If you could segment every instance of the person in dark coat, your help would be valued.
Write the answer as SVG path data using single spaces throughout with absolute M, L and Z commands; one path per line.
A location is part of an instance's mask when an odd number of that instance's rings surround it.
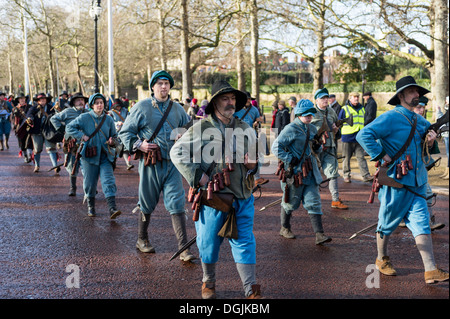
M 284 127 L 290 123 L 290 116 L 289 109 L 287 108 L 284 100 L 280 100 L 278 103 L 278 111 L 276 114 L 275 123 L 275 127 L 277 130 L 279 135 L 284 128 Z
M 366 92 L 363 94 L 363 98 L 365 103 L 364 109 L 365 108 L 364 126 L 366 126 L 374 120 L 377 116 L 377 104 L 373 97 L 371 92 Z

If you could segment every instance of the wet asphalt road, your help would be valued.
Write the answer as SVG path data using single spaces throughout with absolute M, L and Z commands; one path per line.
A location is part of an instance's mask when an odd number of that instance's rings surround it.
M 43 151 L 40 174 L 33 173 L 33 164 L 25 164 L 18 156 L 17 142 L 12 135 L 9 149 L 0 153 L 0 299 L 178 299 L 199 299 L 202 274 L 200 262 L 184 263 L 178 260 L 169 261 L 177 246 L 169 216 L 161 200 L 152 217 L 150 227 L 150 241 L 156 249 L 156 254 L 141 254 L 135 247 L 137 236 L 137 215 L 131 213 L 137 201 L 138 179 L 137 168 L 127 172 L 123 160 L 119 160 L 115 174 L 118 186 L 117 203 L 123 213 L 114 222 L 109 219 L 105 200 L 100 187 L 97 197 L 97 218 L 88 217 L 86 205 L 82 203 L 82 180 L 79 176 L 77 197 L 68 197 L 69 183 L 68 173 L 63 169 L 59 176 L 47 171 L 50 167 L 49 156 Z M 411 234 L 406 228 L 399 228 L 390 238 L 389 253 L 398 273 L 396 277 L 377 277 L 372 267 L 376 256 L 375 234 L 369 233 L 350 241 L 348 237 L 358 230 L 376 222 L 379 203 L 367 204 L 370 188 L 369 184 L 357 181 L 345 185 L 340 178 L 341 197 L 351 208 L 345 212 L 330 208 L 331 200 L 328 189 L 321 190 L 324 212 L 323 221 L 326 234 L 334 239 L 325 246 L 316 246 L 308 216 L 302 207 L 292 217 L 292 229 L 298 238 L 291 241 L 279 236 L 279 205 L 262 212 L 258 209 L 282 197 L 279 182 L 273 174 L 262 175 L 271 181 L 263 188 L 262 197 L 254 202 L 256 210 L 254 232 L 257 244 L 257 279 L 262 288 L 263 296 L 268 299 L 408 299 L 420 298 L 449 299 L 449 283 L 426 285 L 423 278 L 423 265 Z M 239 299 L 243 297 L 243 289 L 233 261 L 229 244 L 224 241 L 217 269 L 216 295 L 222 299 Z M 446 224 L 445 228 L 433 233 L 435 259 L 441 268 L 449 270 L 449 198 L 439 195 L 433 209 L 437 220 Z M 187 224 L 189 237 L 196 235 L 191 212 Z M 193 252 L 198 256 L 198 250 L 194 244 Z M 78 282 L 80 287 L 69 288 Z

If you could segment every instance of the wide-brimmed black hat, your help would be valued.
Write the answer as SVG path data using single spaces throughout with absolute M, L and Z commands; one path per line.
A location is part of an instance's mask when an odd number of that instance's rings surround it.
M 214 82 L 211 89 L 211 98 L 208 104 L 205 109 L 205 114 L 211 114 L 213 111 L 213 101 L 216 97 L 226 93 L 234 93 L 236 98 L 236 103 L 235 112 L 237 112 L 243 108 L 246 104 L 247 100 L 247 95 L 243 92 L 234 88 L 227 82 L 223 80 Z
M 89 98 L 84 96 L 83 95 L 81 92 L 79 92 L 75 93 L 70 99 L 69 104 L 72 108 L 74 105 L 74 103 L 75 99 L 79 98 L 83 98 L 85 102 L 85 104 L 87 103 Z
M 25 98 L 27 101 L 27 96 L 24 95 L 24 93 L 19 93 L 18 95 L 14 100 L 15 104 L 18 104 L 19 100 L 18 102 L 19 98 Z
M 419 95 L 422 96 L 430 92 L 430 91 L 418 85 L 415 80 L 412 76 L 405 76 L 396 82 L 396 90 L 397 90 L 395 94 L 388 102 L 388 104 L 392 105 L 396 105 L 400 104 L 400 99 L 398 98 L 398 94 L 406 88 L 412 86 L 416 86 L 418 89 Z
M 39 93 L 32 99 L 37 102 L 39 99 L 44 98 L 47 100 L 47 103 L 51 101 L 51 97 L 50 99 L 48 95 L 47 97 L 47 94 L 43 93 Z

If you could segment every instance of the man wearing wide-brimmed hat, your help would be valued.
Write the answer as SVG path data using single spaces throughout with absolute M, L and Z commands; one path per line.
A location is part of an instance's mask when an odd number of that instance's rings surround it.
M 309 144 L 317 133 L 317 128 L 311 124 L 314 115 L 317 111 L 312 102 L 303 98 L 292 111 L 297 115 L 294 121 L 287 125 L 272 145 L 272 152 L 277 158 L 283 162 L 285 171 L 285 181 L 281 180 L 281 187 L 283 191 L 283 200 L 281 204 L 281 226 L 280 235 L 291 240 L 296 237 L 291 230 L 290 220 L 293 212 L 299 208 L 301 203 L 308 213 L 316 239 L 315 244 L 321 245 L 332 240 L 331 238 L 325 235 L 322 224 L 322 208 L 319 190 L 319 185 L 322 181 L 322 177 L 319 170 L 318 164 Z M 320 153 L 322 149 L 321 144 L 317 143 L 311 143 L 316 153 Z
M 57 153 L 56 144 L 46 140 L 41 133 L 44 120 L 55 113 L 55 111 L 50 103 L 51 101 L 51 97 L 43 93 L 39 93 L 35 98 L 36 104 L 30 107 L 27 113 L 27 122 L 30 126 L 29 135 L 30 133 L 33 143 L 33 148 L 35 167 L 34 172 L 38 173 L 40 169 L 40 158 L 44 145 L 52 163 L 52 167 L 56 167 L 58 158 Z
M 85 107 L 89 99 L 81 94 L 83 93 L 78 92 L 73 95 L 70 100 L 67 107 L 61 112 L 57 113 L 52 116 L 50 120 L 54 127 L 58 130 L 64 125 L 66 126 L 82 114 L 87 111 Z M 75 140 L 66 133 L 65 132 L 63 150 L 65 154 L 66 169 L 69 174 L 70 178 L 70 185 L 69 196 L 76 196 L 76 182 L 79 170 L 80 165 L 78 164 L 73 171 L 73 165 L 76 164 L 75 158 L 77 147 Z
M 218 197 L 231 194 L 233 198 L 232 207 L 228 206 L 228 211 L 221 211 L 202 201 L 198 203 L 199 207 L 198 218 L 195 223 L 197 234 L 197 244 L 200 254 L 203 272 L 202 298 L 207 299 L 216 298 L 215 286 L 216 278 L 216 264 L 219 258 L 219 250 L 224 238 L 228 238 L 239 275 L 242 280 L 246 297 L 251 298 L 258 298 L 260 294 L 260 286 L 256 284 L 255 274 L 256 252 L 255 238 L 253 234 L 254 202 L 252 191 L 254 184 L 253 174 L 257 171 L 256 144 L 256 136 L 253 129 L 246 123 L 238 118 L 234 117 L 234 113 L 242 109 L 246 103 L 247 97 L 245 93 L 235 89 L 225 81 L 218 81 L 213 84 L 211 92 L 211 99 L 205 110 L 207 117 L 194 124 L 176 143 L 171 151 L 171 156 L 176 166 L 191 188 L 211 191 L 210 195 L 217 194 Z M 234 220 L 230 229 L 236 232 L 224 233 L 220 232 L 226 221 Z M 224 184 L 219 183 L 222 175 L 224 179 Z M 217 186 L 213 191 L 213 184 Z
M 376 234 L 378 255 L 375 263 L 380 272 L 385 275 L 396 275 L 396 271 L 393 266 L 387 251 L 388 240 L 391 234 L 403 219 L 415 238 L 415 242 L 422 258 L 425 270 L 424 277 L 427 284 L 449 280 L 449 273 L 436 267 L 433 252 L 429 213 L 426 198 L 426 190 L 428 174 L 423 159 L 423 148 L 428 146 L 428 154 L 439 153 L 436 141 L 436 132 L 428 130 L 430 123 L 424 118 L 415 113 L 414 109 L 419 103 L 419 98 L 427 94 L 428 90 L 418 85 L 412 76 L 406 76 L 396 82 L 396 94 L 387 102 L 396 107 L 392 110 L 385 112 L 358 133 L 357 140 L 371 157 L 371 161 L 380 161 L 381 165 L 388 168 L 387 175 L 393 182 L 386 182 L 379 190 L 380 207 Z M 403 170 L 398 170 L 397 165 L 408 161 L 413 167 L 403 174 Z
M 119 137 L 126 150 L 132 154 L 136 153 L 140 154 L 139 169 L 139 198 L 138 207 L 134 210 L 140 212 L 138 218 L 138 238 L 136 246 L 143 253 L 155 253 L 155 248 L 149 243 L 148 230 L 151 215 L 158 203 L 161 192 L 163 193 L 163 199 L 166 210 L 170 213 L 173 228 L 180 248 L 188 242 L 186 227 L 185 202 L 185 192 L 182 183 L 182 177 L 173 163 L 169 153 L 175 141 L 178 129 L 184 126 L 191 120 L 181 105 L 173 101 L 170 96 L 170 90 L 174 85 L 174 80 L 168 72 L 161 70 L 154 72 L 150 80 L 150 87 L 152 91 L 151 97 L 138 102 L 131 110 L 124 123 L 119 133 Z M 189 261 L 196 257 L 187 250 L 180 255 L 180 260 Z M 163 121 L 165 113 L 168 117 Z M 154 153 L 159 155 L 153 158 Z M 152 161 L 148 160 L 150 155 Z
M 27 97 L 21 92 L 14 100 L 15 107 L 13 109 L 13 122 L 17 137 L 20 150 L 19 156 L 24 156 L 24 162 L 27 163 L 31 162 L 32 144 L 31 140 L 27 131 L 26 132 L 27 124 L 23 122 L 26 121 L 26 114 L 31 106 L 27 102 Z

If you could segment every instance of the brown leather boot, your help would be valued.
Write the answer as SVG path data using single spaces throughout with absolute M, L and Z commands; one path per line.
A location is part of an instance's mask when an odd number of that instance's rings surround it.
M 345 210 L 348 209 L 348 206 L 344 204 L 343 203 L 340 198 L 338 201 L 332 201 L 331 206 L 332 208 Z
M 202 295 L 202 299 L 216 299 L 215 287 L 215 283 L 213 282 L 204 282 L 202 286 L 202 290 L 201 295 Z
M 449 281 L 449 274 L 448 272 L 438 268 L 434 269 L 436 270 L 428 271 L 424 273 L 425 281 L 428 284 L 433 284 L 439 282 Z
M 246 299 L 260 299 L 262 298 L 261 294 L 260 285 L 256 284 L 254 285 L 252 285 L 252 294 L 247 297 Z

